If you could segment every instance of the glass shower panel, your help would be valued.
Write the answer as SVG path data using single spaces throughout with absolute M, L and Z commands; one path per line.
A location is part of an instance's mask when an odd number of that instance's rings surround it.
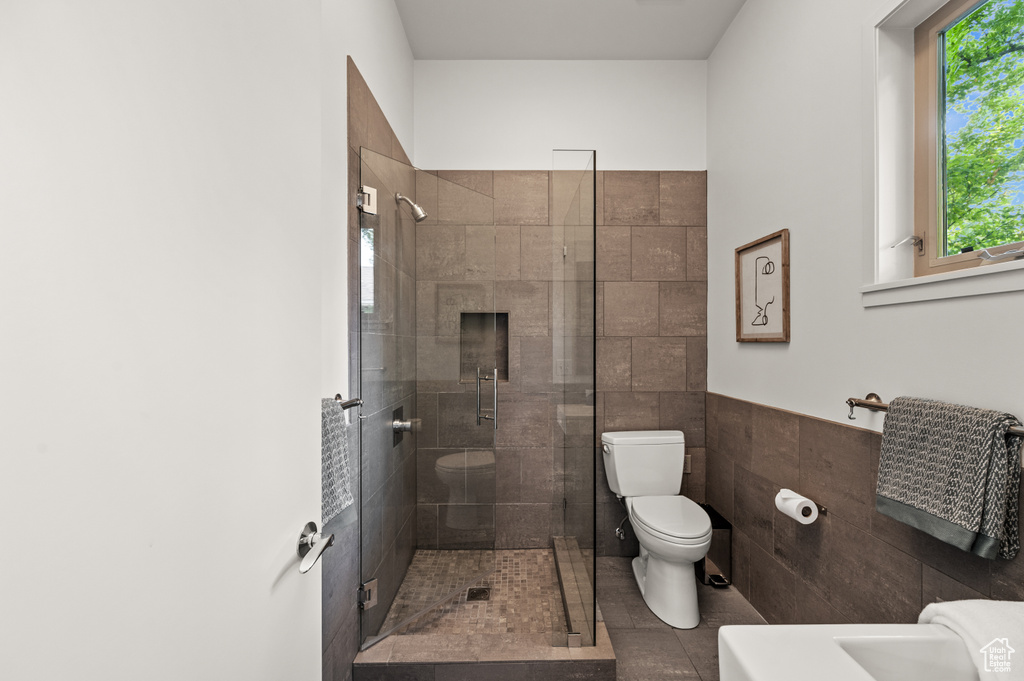
M 496 435 L 504 424 L 497 394 L 509 376 L 509 313 L 495 308 L 495 229 L 493 223 L 493 198 L 425 171 L 417 171 L 417 191 L 430 217 L 417 226 L 417 396 L 424 419 L 418 456 L 418 547 L 448 552 L 445 557 L 469 566 L 459 572 L 478 574 L 492 570 L 496 531 L 495 527 L 496 477 L 495 449 Z
M 409 358 L 415 353 L 415 298 L 414 227 L 407 207 L 399 207 L 394 197 L 398 193 L 415 196 L 415 172 L 409 166 L 364 149 L 361 153 L 360 185 L 376 192 L 376 213 L 361 212 L 359 236 L 359 359 L 360 395 L 363 400 L 360 417 L 360 570 L 366 593 L 376 598 L 376 605 L 361 610 L 360 621 L 363 643 L 379 636 L 416 547 L 410 527 L 415 523 L 415 438 L 408 432 L 397 438 L 391 423 L 397 418 L 407 420 L 415 417 L 415 362 Z
M 495 570 L 496 435 L 503 426 L 503 413 L 496 403 L 499 387 L 507 382 L 509 372 L 508 313 L 495 310 L 493 198 L 427 172 L 416 171 L 417 196 L 429 217 L 417 226 L 416 254 L 417 292 L 417 401 L 423 421 L 417 456 L 417 554 L 431 557 L 442 569 L 433 571 L 434 594 L 447 598 L 479 582 Z
M 566 543 L 569 568 L 563 571 L 562 584 L 567 593 L 565 601 L 576 600 L 575 611 L 568 606 L 572 629 L 581 634 L 583 644 L 593 644 L 596 633 L 596 602 L 594 585 L 595 501 L 594 479 L 596 462 L 595 389 L 595 184 L 594 151 L 555 150 L 552 177 L 552 222 L 556 235 L 561 237 L 561 250 L 555 275 L 553 307 L 556 313 L 554 334 L 556 377 L 561 387 L 561 402 L 556 406 L 561 445 L 556 452 L 556 459 L 560 464 L 563 501 L 560 515 L 553 524 L 559 527 Z M 567 571 L 572 582 L 567 589 Z
M 494 431 L 496 381 L 507 380 L 507 345 L 501 367 L 501 316 L 494 311 L 493 281 L 472 288 L 464 285 L 468 246 L 472 246 L 474 263 L 494 262 L 494 225 L 468 226 L 461 218 L 492 220 L 492 200 L 365 148 L 361 152 L 360 185 L 376 189 L 376 213 L 361 212 L 359 242 L 360 282 L 360 381 L 364 403 L 361 416 L 361 545 L 360 562 L 365 598 L 373 594 L 377 605 L 361 608 L 361 648 L 367 648 L 447 600 L 494 569 L 495 512 Z M 410 578 L 423 564 L 442 565 L 429 579 Z M 410 204 L 396 200 L 399 193 L 428 213 L 422 222 L 415 222 Z M 395 426 L 407 420 L 411 432 Z M 464 368 L 474 362 L 471 376 Z

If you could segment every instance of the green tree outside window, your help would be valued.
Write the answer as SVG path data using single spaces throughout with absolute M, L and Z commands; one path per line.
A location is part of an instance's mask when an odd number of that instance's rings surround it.
M 966 250 L 977 250 L 1024 240 L 1024 0 L 990 0 L 946 30 L 944 36 L 944 108 L 942 116 L 945 202 L 945 252 L 939 255 L 953 255 Z

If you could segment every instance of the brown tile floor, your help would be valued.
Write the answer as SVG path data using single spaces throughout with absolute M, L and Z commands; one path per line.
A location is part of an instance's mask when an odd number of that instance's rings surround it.
M 452 598 L 397 631 L 399 635 L 428 634 L 464 635 L 477 634 L 547 634 L 566 629 L 552 549 L 527 549 L 529 550 L 460 551 L 417 550 L 382 629 L 388 631 L 456 589 L 473 581 L 473 576 L 493 570 L 487 577 L 473 583 L 474 587 L 490 588 L 490 598 L 484 601 L 467 601 L 468 590 L 464 587 L 458 596 Z
M 467 602 L 463 592 L 356 656 L 353 672 L 354 681 L 502 681 L 506 680 L 563 681 L 567 679 L 614 680 L 614 655 L 605 624 L 597 623 L 597 646 L 585 647 L 552 646 L 555 638 L 565 642 L 564 618 L 552 551 L 535 549 L 469 553 L 465 552 L 418 551 L 389 618 L 396 623 L 447 592 L 488 562 L 496 571 L 480 584 L 491 585 L 491 601 Z
M 457 670 L 466 678 L 495 680 L 528 678 L 542 680 L 572 678 L 589 679 L 612 678 L 604 673 L 606 660 L 611 658 L 609 643 L 613 646 L 617 681 L 661 681 L 671 679 L 690 679 L 694 681 L 718 681 L 718 627 L 728 624 L 765 624 L 764 620 L 734 588 L 718 590 L 698 584 L 701 624 L 693 630 L 675 630 L 661 621 L 647 608 L 632 576 L 631 558 L 598 557 L 597 562 L 598 601 L 603 622 L 598 623 L 598 648 L 551 647 L 551 633 L 526 633 L 530 628 L 544 628 L 539 618 L 515 616 L 510 619 L 519 625 L 508 629 L 509 611 L 475 609 L 461 597 L 356 657 L 356 679 L 405 678 L 447 680 Z M 519 585 L 549 583 L 546 569 L 550 557 L 539 551 L 521 552 L 498 552 L 499 562 Z M 464 564 L 450 562 L 450 556 L 424 553 L 421 563 L 447 587 L 445 575 L 461 575 Z M 494 574 L 492 583 L 500 593 L 504 580 Z M 525 610 L 535 610 L 537 598 L 534 593 Z M 434 593 L 432 589 L 420 588 L 418 594 Z M 572 663 L 574 667 L 557 666 Z
M 613 557 L 598 557 L 597 562 L 598 602 L 616 654 L 618 681 L 659 681 L 671 679 L 691 679 L 695 681 L 718 681 L 718 627 L 728 624 L 766 624 L 764 620 L 734 587 L 720 590 L 698 584 L 698 595 L 702 620 L 697 628 L 690 630 L 674 629 L 657 618 L 644 603 L 632 573 L 631 558 Z

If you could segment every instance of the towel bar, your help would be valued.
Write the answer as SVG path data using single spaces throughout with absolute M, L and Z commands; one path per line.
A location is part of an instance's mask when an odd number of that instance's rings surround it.
M 882 402 L 881 398 L 876 393 L 869 393 L 864 399 L 848 398 L 846 403 L 850 408 L 850 413 L 848 417 L 851 420 L 855 420 L 853 413 L 854 408 L 864 408 L 870 411 L 876 411 L 887 412 L 890 404 Z M 1024 436 L 1024 427 L 1015 427 L 1008 428 L 1008 432 L 1020 436 Z

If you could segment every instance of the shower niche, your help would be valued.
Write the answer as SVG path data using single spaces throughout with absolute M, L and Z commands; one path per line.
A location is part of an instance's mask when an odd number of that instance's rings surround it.
M 460 337 L 459 344 L 460 366 L 460 383 L 476 383 L 478 370 L 489 374 L 496 371 L 499 382 L 507 382 L 509 378 L 509 312 L 461 312 L 460 317 Z

